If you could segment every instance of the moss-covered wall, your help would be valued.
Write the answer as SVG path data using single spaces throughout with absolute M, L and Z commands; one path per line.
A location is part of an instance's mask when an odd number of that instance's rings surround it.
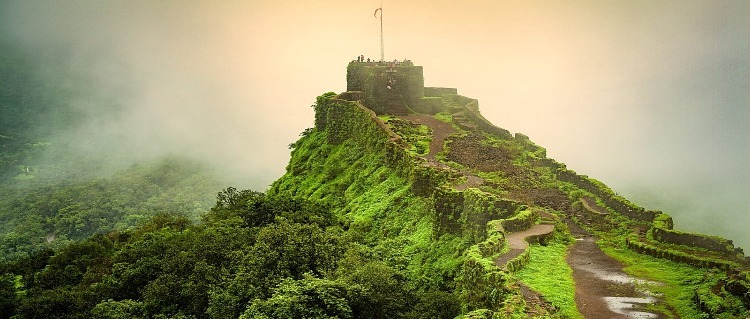
M 454 171 L 425 165 L 417 165 L 414 169 L 412 177 L 412 190 L 417 196 L 428 197 L 432 196 L 437 189 L 442 185 L 446 184 L 451 178 L 456 178 L 458 173 Z
M 460 222 L 462 211 L 463 213 L 464 199 L 463 192 L 458 191 L 448 187 L 441 187 L 435 190 L 434 197 L 435 204 L 434 206 L 435 212 L 434 223 L 436 230 L 434 234 L 436 237 L 446 233 L 455 234 L 460 234 L 462 226 Z
M 744 258 L 744 253 L 742 249 L 733 245 L 732 241 L 719 237 L 685 232 L 673 230 L 673 223 L 672 218 L 668 215 L 663 213 L 658 215 L 654 221 L 651 233 L 653 239 L 663 243 L 681 245 L 700 248 L 723 254 L 731 258 Z
M 462 232 L 465 237 L 469 238 L 474 242 L 480 242 L 486 238 L 486 225 L 491 220 L 507 218 L 513 215 L 516 211 L 520 204 L 512 200 L 500 198 L 492 194 L 474 188 L 470 188 L 463 191 L 464 203 L 461 219 L 463 223 Z
M 634 220 L 652 222 L 660 212 L 652 211 L 648 211 L 643 208 L 636 205 L 616 194 L 607 186 L 600 182 L 583 175 L 578 175 L 573 171 L 563 168 L 557 169 L 557 179 L 564 182 L 568 182 L 597 196 L 608 206 L 618 213 Z
M 373 112 L 356 101 L 348 101 L 338 96 L 329 96 L 325 98 L 319 98 L 316 104 L 316 129 L 326 131 L 329 144 L 337 145 L 348 139 L 352 140 L 373 152 L 383 152 L 386 157 L 386 164 L 402 173 L 404 178 L 410 178 L 414 164 L 415 159 L 407 152 L 400 136 L 395 133 Z
M 599 229 L 608 230 L 614 227 L 613 222 L 609 218 L 609 214 L 598 211 L 594 207 L 590 207 L 584 200 L 580 200 L 573 205 L 576 211 L 580 213 L 580 217 L 586 219 L 588 223 L 595 227 Z
M 539 214 L 537 211 L 528 209 L 520 212 L 511 218 L 503 220 L 502 223 L 503 230 L 506 232 L 516 232 L 526 230 L 532 227 L 536 222 L 539 218 Z
M 500 198 L 494 195 L 472 188 L 463 191 L 459 191 L 447 186 L 439 187 L 434 193 L 435 207 L 435 223 L 438 229 L 436 236 L 446 233 L 461 235 L 475 243 L 483 241 L 487 237 L 486 226 L 489 221 L 496 219 L 502 219 L 514 215 L 521 204 L 511 200 Z
M 513 138 L 513 135 L 508 131 L 494 125 L 480 114 L 478 104 L 478 100 L 456 94 L 452 95 L 445 95 L 451 102 L 459 107 L 453 111 L 457 112 L 462 111 L 465 117 L 470 120 L 486 133 L 494 135 L 500 138 L 509 139 Z
M 635 234 L 632 234 L 626 238 L 626 244 L 628 248 L 639 253 L 645 254 L 659 258 L 663 258 L 677 262 L 688 264 L 695 267 L 710 268 L 718 268 L 726 270 L 736 269 L 740 264 L 724 260 L 716 260 L 709 258 L 692 255 L 680 251 L 667 249 L 663 248 L 640 241 Z
M 508 292 L 506 273 L 500 268 L 495 265 L 493 260 L 503 249 L 506 245 L 506 241 L 503 233 L 495 223 L 491 222 L 486 225 L 487 229 L 488 238 L 483 241 L 472 246 L 466 251 L 466 258 L 462 268 L 463 276 L 460 280 L 460 284 L 462 291 L 461 296 L 467 303 L 469 310 L 482 309 L 499 309 Z

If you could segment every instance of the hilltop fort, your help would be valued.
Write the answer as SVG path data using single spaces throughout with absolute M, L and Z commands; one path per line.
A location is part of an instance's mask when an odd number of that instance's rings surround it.
M 507 274 L 518 271 L 531 261 L 528 245 L 516 244 L 522 242 L 546 244 L 561 233 L 573 234 L 582 239 L 593 235 L 609 239 L 611 243 L 637 253 L 708 269 L 720 269 L 729 275 L 719 292 L 694 294 L 696 306 L 710 313 L 711 298 L 732 296 L 742 299 L 746 307 L 750 308 L 750 282 L 747 277 L 750 259 L 729 240 L 715 236 L 683 232 L 673 229 L 672 217 L 663 212 L 645 209 L 620 196 L 602 182 L 568 169 L 565 165 L 547 157 L 545 149 L 533 143 L 527 136 L 497 127 L 481 115 L 477 100 L 459 94 L 456 88 L 424 87 L 423 68 L 410 62 L 353 62 L 347 66 L 347 92 L 320 96 L 316 108 L 315 130 L 322 133 L 330 145 L 347 145 L 364 151 L 382 154 L 385 165 L 407 181 L 411 192 L 427 201 L 432 221 L 432 238 L 436 240 L 447 234 L 468 239 L 473 245 L 467 251 L 461 277 L 465 300 L 471 309 L 497 311 L 504 303 L 493 298 L 493 289 L 508 289 Z M 284 192 L 296 188 L 289 180 L 306 180 L 305 164 L 295 163 L 293 158 L 286 176 L 275 184 L 273 191 Z M 350 177 L 349 183 L 341 181 L 342 192 L 332 192 L 344 198 L 359 177 Z M 604 258 L 608 258 L 592 243 L 585 249 L 598 251 Z M 605 283 L 581 282 L 582 285 L 609 285 Z M 579 258 L 572 249 L 569 258 Z

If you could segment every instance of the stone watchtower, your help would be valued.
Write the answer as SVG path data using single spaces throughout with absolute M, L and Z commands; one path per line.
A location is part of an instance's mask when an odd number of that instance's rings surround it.
M 347 68 L 347 90 L 350 95 L 361 102 L 377 114 L 406 114 L 419 111 L 424 95 L 424 85 L 423 70 L 421 66 L 414 66 L 409 60 L 402 62 L 360 62 L 354 61 L 350 62 Z

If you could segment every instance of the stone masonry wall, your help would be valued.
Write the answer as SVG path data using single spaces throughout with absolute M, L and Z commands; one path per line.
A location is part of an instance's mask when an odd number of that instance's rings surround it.
M 557 170 L 557 179 L 561 181 L 568 182 L 573 184 L 580 188 L 590 192 L 600 198 L 603 202 L 617 213 L 636 220 L 650 222 L 661 212 L 651 211 L 647 211 L 643 208 L 633 204 L 627 200 L 614 193 L 609 187 L 598 181 L 588 178 L 587 176 L 579 175 L 572 171 L 562 168 Z
M 362 103 L 377 114 L 389 114 L 387 102 L 389 92 L 398 92 L 408 107 L 417 107 L 421 105 L 421 100 L 424 96 L 424 86 L 423 71 L 422 67 L 404 63 L 399 64 L 379 63 L 371 63 L 351 62 L 347 68 L 347 91 L 362 91 L 364 96 Z M 389 73 L 396 81 L 391 90 L 387 89 Z
M 449 96 L 453 102 L 459 104 L 466 117 L 473 122 L 483 131 L 489 134 L 495 135 L 501 138 L 508 139 L 513 138 L 513 135 L 508 131 L 494 125 L 485 118 L 479 113 L 478 100 L 459 95 Z
M 424 90 L 424 96 L 427 97 L 442 97 L 443 95 L 450 94 L 457 94 L 457 89 L 455 88 L 433 87 L 425 87 Z
M 373 112 L 356 101 L 348 101 L 338 96 L 337 97 L 319 98 L 316 104 L 316 128 L 327 132 L 328 142 L 334 145 L 338 145 L 347 139 L 351 139 L 373 152 L 380 152 L 385 155 L 386 165 L 395 170 L 405 178 L 410 178 L 414 167 L 414 158 L 407 151 L 401 137 L 395 133 Z
M 458 191 L 446 185 L 437 189 L 434 194 L 435 204 L 435 222 L 437 230 L 436 236 L 445 233 L 450 233 L 463 236 L 475 242 L 481 242 L 487 237 L 486 226 L 490 220 L 506 218 L 513 215 L 520 206 L 517 202 L 495 196 L 477 189 L 470 188 L 464 191 Z

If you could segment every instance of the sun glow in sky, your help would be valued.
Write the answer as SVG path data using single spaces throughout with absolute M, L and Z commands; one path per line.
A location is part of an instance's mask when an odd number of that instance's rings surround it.
M 599 179 L 641 206 L 668 211 L 681 229 L 726 235 L 750 250 L 750 239 L 744 227 L 750 224 L 749 98 L 750 2 L 744 1 L 453 1 L 383 1 L 386 60 L 409 59 L 423 66 L 426 86 L 458 87 L 459 93 L 479 100 L 481 112 L 496 125 L 528 136 L 548 150 L 548 155 L 578 172 Z M 180 152 L 216 163 L 218 168 L 242 177 L 240 186 L 263 189 L 283 173 L 289 156 L 286 146 L 314 121 L 310 105 L 318 94 L 344 91 L 346 64 L 360 54 L 377 59 L 380 53 L 380 23 L 372 16 L 381 1 L 142 1 L 0 1 L 0 32 L 50 64 L 65 64 L 70 73 L 93 78 L 96 94 L 84 107 L 95 108 L 99 100 L 114 101 L 123 107 L 118 117 L 92 120 L 92 125 L 72 134 L 94 139 L 86 143 L 88 152 L 115 142 L 140 154 Z

